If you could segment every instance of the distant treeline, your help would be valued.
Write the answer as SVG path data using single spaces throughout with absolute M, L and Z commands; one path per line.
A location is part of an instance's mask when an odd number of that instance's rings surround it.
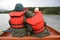
M 53 14 L 60 15 L 60 7 L 39 7 L 39 10 L 42 11 L 43 14 Z M 29 7 L 29 11 L 30 9 L 33 13 L 34 12 L 34 8 L 36 7 Z
M 42 11 L 43 14 L 53 14 L 60 15 L 60 7 L 38 7 L 40 11 Z M 34 12 L 34 8 L 36 7 L 27 7 L 30 11 Z M 3 13 L 9 13 L 10 12 L 14 10 L 12 10 L 10 11 L 6 11 Z
M 5 14 L 3 13 L 9 13 L 13 11 L 14 10 L 9 10 L 11 11 L 5 11 L 1 12 L 0 10 L 0 14 L 1 13 Z

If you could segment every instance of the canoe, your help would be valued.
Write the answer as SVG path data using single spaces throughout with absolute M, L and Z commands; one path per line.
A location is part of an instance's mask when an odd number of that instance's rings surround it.
M 11 33 L 10 32 L 6 32 L 4 33 L 0 36 L 0 40 L 60 40 L 60 32 L 57 31 L 49 26 L 47 26 L 45 27 L 49 30 L 50 34 L 49 36 L 41 37 L 43 38 L 38 38 L 30 36 L 20 37 L 12 37 Z

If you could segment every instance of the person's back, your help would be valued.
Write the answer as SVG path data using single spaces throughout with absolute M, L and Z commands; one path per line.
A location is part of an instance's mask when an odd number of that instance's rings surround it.
M 25 14 L 23 5 L 21 4 L 16 4 L 14 11 L 9 14 L 10 16 L 9 24 L 10 22 L 12 36 L 17 36 L 21 37 L 26 35 L 26 31 L 24 27 L 24 14 Z
M 33 30 L 33 33 L 31 35 L 35 37 L 43 37 L 49 35 L 49 33 L 45 26 L 45 24 L 43 16 L 41 10 L 40 12 L 38 8 L 35 8 L 34 12 L 34 16 L 27 18 L 26 21 L 29 25 L 30 24 Z

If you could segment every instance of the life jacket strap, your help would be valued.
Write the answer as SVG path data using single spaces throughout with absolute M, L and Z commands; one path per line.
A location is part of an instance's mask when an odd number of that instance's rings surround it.
M 25 26 L 21 24 L 11 24 L 11 27 L 14 28 L 23 28 Z
M 41 32 L 45 30 L 45 27 L 43 27 L 37 30 L 34 30 L 35 35 L 36 34 Z

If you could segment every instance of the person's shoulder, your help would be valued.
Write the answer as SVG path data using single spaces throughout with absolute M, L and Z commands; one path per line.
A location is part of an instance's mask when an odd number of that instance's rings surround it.
M 32 11 L 28 10 L 25 12 L 30 13 L 34 13 Z
M 16 12 L 13 12 L 15 11 L 9 13 L 10 16 Z

